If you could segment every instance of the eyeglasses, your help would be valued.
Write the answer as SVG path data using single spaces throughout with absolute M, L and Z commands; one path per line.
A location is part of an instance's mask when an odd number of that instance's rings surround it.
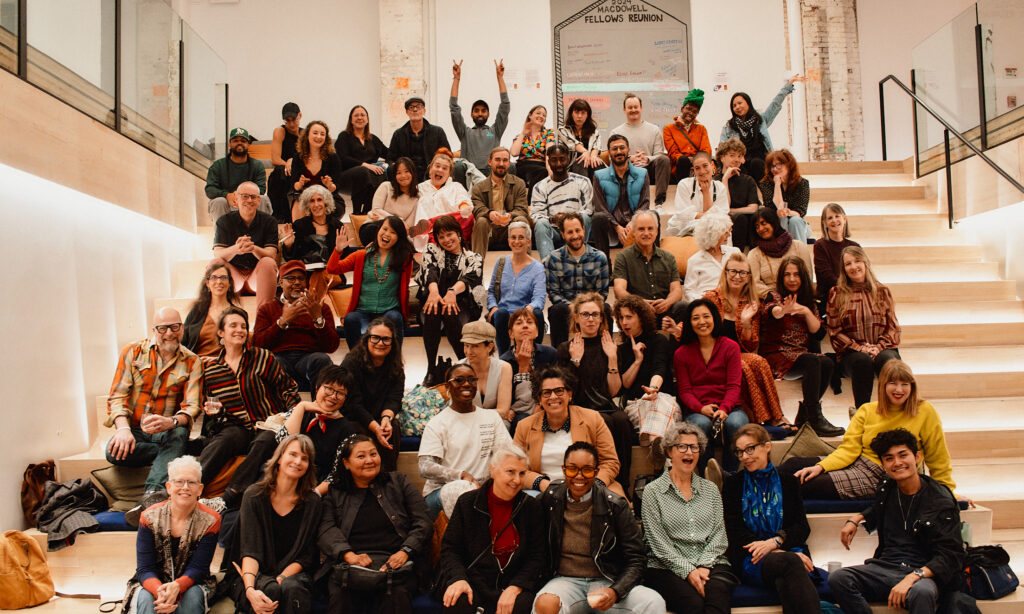
M 681 453 L 683 452 L 700 453 L 700 448 L 699 444 L 674 444 L 668 447 L 677 451 Z
M 741 449 L 735 449 L 734 452 L 737 458 L 743 459 L 744 456 L 753 455 L 754 451 L 760 446 L 763 445 L 763 441 L 758 443 Z
M 339 389 L 333 388 L 325 385 L 321 387 L 324 393 L 325 397 L 343 398 L 347 395 L 347 391 L 344 389 Z
M 469 384 L 475 386 L 478 384 L 479 378 L 471 376 L 457 376 L 450 378 L 450 382 L 460 386 Z
M 599 312 L 579 312 L 578 317 L 582 319 L 595 319 L 600 318 L 602 314 Z
M 726 269 L 726 273 L 730 276 L 743 278 L 751 275 L 750 271 L 744 271 L 733 269 Z
M 169 332 L 167 331 L 176 332 L 180 331 L 182 327 L 182 323 L 178 323 L 162 325 L 155 325 L 154 328 L 158 333 L 163 334 Z
M 590 466 L 579 467 L 572 465 L 563 466 L 563 472 L 566 477 L 571 478 L 581 474 L 584 478 L 588 479 L 593 478 L 596 474 L 596 467 Z
M 568 390 L 566 387 L 556 387 L 558 388 L 544 389 L 540 391 L 540 395 L 542 398 L 554 396 L 559 397 L 563 396 Z
M 215 282 L 225 282 L 230 279 L 230 275 L 211 275 L 208 279 Z
M 407 110 L 420 110 L 425 109 L 425 105 L 417 103 L 413 103 L 413 104 L 408 105 Z
M 243 200 L 258 200 L 262 197 L 261 196 L 260 194 L 239 194 L 239 197 Z
M 294 283 L 307 280 L 304 275 L 288 275 L 281 278 L 282 281 L 287 281 L 291 283 Z
M 201 482 L 193 480 L 171 479 L 170 482 L 173 486 L 179 488 L 183 487 L 187 487 L 192 488 L 201 485 Z
M 383 336 L 372 334 L 368 336 L 368 340 L 372 343 L 384 345 L 389 345 L 393 342 L 393 337 L 389 336 Z

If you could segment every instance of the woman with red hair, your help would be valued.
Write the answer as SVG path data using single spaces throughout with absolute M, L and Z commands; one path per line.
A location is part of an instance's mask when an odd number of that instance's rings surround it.
M 809 182 L 800 175 L 796 159 L 787 149 L 770 152 L 767 156 L 765 175 L 759 185 L 765 206 L 775 208 L 779 216 L 782 228 L 790 233 L 794 240 L 805 243 L 810 236 L 810 227 L 804 218 L 807 212 L 810 194 Z

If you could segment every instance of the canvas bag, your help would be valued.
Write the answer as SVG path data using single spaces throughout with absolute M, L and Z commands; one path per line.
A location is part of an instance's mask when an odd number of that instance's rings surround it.
M 21 531 L 11 530 L 4 533 L 0 541 L 0 609 L 10 610 L 35 606 L 45 602 L 55 595 L 54 586 L 44 553 L 36 541 Z

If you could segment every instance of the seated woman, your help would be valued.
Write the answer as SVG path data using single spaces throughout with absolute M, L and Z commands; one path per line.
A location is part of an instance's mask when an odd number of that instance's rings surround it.
M 730 201 L 728 189 L 722 182 L 714 180 L 715 166 L 710 154 L 700 151 L 692 159 L 693 176 L 685 178 L 678 183 L 675 199 L 675 214 L 669 219 L 664 232 L 664 236 L 693 236 L 696 221 L 711 211 L 725 216 L 729 213 Z
M 454 161 L 451 152 L 446 149 L 441 149 L 433 158 L 428 168 L 428 179 L 418 184 L 419 199 L 415 216 L 416 223 L 410 234 L 414 237 L 413 241 L 418 251 L 422 251 L 428 241 L 428 234 L 433 224 L 440 216 L 449 216 L 456 220 L 460 225 L 465 243 L 469 244 L 471 240 L 474 218 L 472 214 L 472 203 L 470 195 L 464 186 L 451 178 Z
M 842 254 L 843 264 L 836 287 L 830 292 L 827 308 L 827 325 L 831 344 L 836 353 L 840 368 L 851 377 L 855 404 L 857 408 L 870 401 L 874 374 L 879 372 L 886 362 L 900 357 L 898 349 L 901 331 L 894 309 L 894 300 L 888 288 L 878 282 L 871 270 L 870 261 L 861 247 L 847 247 Z
M 646 486 L 643 492 L 641 516 L 648 553 L 648 567 L 645 574 L 645 585 L 657 591 L 665 600 L 668 610 L 679 613 L 688 612 L 729 613 L 731 592 L 737 581 L 726 557 L 727 541 L 723 517 L 722 498 L 715 484 L 696 475 L 698 460 L 704 456 L 708 443 L 705 433 L 697 426 L 688 422 L 679 422 L 671 427 L 662 442 L 664 455 L 671 460 L 671 468 Z
M 730 102 L 731 118 L 724 125 L 719 139 L 720 143 L 732 138 L 737 138 L 746 147 L 746 160 L 743 166 L 743 172 L 753 177 L 761 177 L 765 175 L 766 155 L 773 150 L 772 143 L 768 129 L 776 118 L 787 96 L 794 91 L 794 83 L 802 82 L 807 79 L 797 74 L 790 77 L 769 105 L 760 113 L 755 109 L 748 94 L 741 92 L 732 95 Z
M 728 256 L 733 253 L 739 253 L 738 249 L 729 245 L 732 223 L 730 217 L 723 215 L 706 215 L 699 220 L 694 229 L 694 238 L 700 250 L 688 259 L 683 288 L 684 300 L 691 301 L 700 298 L 705 291 L 715 288 L 721 276 L 724 264 Z
M 323 121 L 315 120 L 309 123 L 299 136 L 298 147 L 298 155 L 292 158 L 291 173 L 293 196 L 297 196 L 307 188 L 313 185 L 321 185 L 327 189 L 335 203 L 336 217 L 343 217 L 345 209 L 345 201 L 338 191 L 338 185 L 342 172 L 342 166 L 333 146 L 328 127 Z M 293 222 L 303 217 L 304 213 L 297 203 L 292 202 L 291 217 Z
M 349 351 L 341 363 L 351 376 L 352 384 L 349 390 L 350 402 L 353 408 L 350 418 L 376 439 L 384 471 L 396 471 L 401 435 L 398 415 L 401 410 L 405 379 L 404 364 L 401 350 L 395 341 L 398 337 L 394 323 L 386 318 L 377 318 L 368 325 L 367 330 L 355 347 Z
M 321 497 L 315 492 L 316 474 L 314 467 L 315 455 L 312 441 L 304 435 L 289 435 L 279 443 L 267 465 L 268 469 L 263 480 L 246 490 L 240 510 L 240 566 L 241 586 L 234 596 L 237 609 L 258 614 L 306 614 L 312 610 L 312 574 L 318 565 L 320 556 L 316 542 L 322 511 Z
M 573 374 L 578 383 L 571 400 L 572 404 L 595 410 L 600 414 L 612 435 L 620 465 L 617 479 L 623 484 L 628 484 L 634 434 L 632 425 L 625 413 L 613 399 L 619 395 L 623 384 L 618 363 L 618 348 L 611 335 L 609 324 L 604 318 L 605 308 L 604 301 L 598 293 L 589 292 L 576 295 L 572 303 L 572 319 L 570 325 L 570 339 L 557 347 L 559 364 Z
M 365 107 L 356 104 L 350 111 L 346 128 L 338 137 L 336 144 L 337 151 L 343 170 L 339 180 L 340 184 L 350 189 L 353 203 L 353 214 L 360 215 L 366 214 L 371 204 L 371 199 L 377 187 L 387 180 L 387 172 L 383 164 L 377 163 L 387 159 L 388 150 L 381 140 L 370 131 L 368 113 Z
M 557 349 L 537 341 L 541 336 L 537 317 L 531 306 L 526 306 L 515 311 L 509 318 L 508 329 L 511 340 L 511 348 L 499 356 L 512 367 L 512 401 L 511 408 L 514 414 L 509 430 L 514 434 L 518 422 L 532 414 L 536 404 L 533 398 L 531 373 L 536 369 L 553 364 L 557 361 Z
M 795 420 L 796 427 L 808 422 L 815 433 L 822 437 L 843 435 L 844 429 L 831 424 L 822 414 L 821 400 L 830 382 L 834 366 L 830 359 L 811 349 L 812 341 L 820 340 L 824 335 L 825 330 L 818 315 L 806 262 L 796 256 L 787 256 L 780 264 L 776 289 L 768 293 L 763 305 L 760 320 L 760 353 L 768 362 L 776 379 L 801 379 L 803 396 Z
M 201 466 L 193 456 L 181 456 L 167 464 L 168 480 L 166 487 L 168 499 L 146 509 L 140 516 L 137 538 L 137 570 L 129 585 L 125 600 L 127 611 L 134 600 L 134 611 L 140 614 L 154 614 L 174 611 L 180 614 L 206 614 L 207 600 L 211 598 L 217 580 L 209 573 L 221 524 L 221 517 L 217 512 L 198 502 L 203 487 Z
M 630 406 L 637 406 L 641 400 L 659 404 L 658 416 L 673 416 L 679 407 L 674 400 L 674 384 L 671 363 L 671 343 L 667 337 L 658 333 L 656 314 L 648 302 L 634 295 L 628 295 L 616 301 L 613 312 L 620 332 L 620 342 L 617 348 L 617 365 L 621 376 L 622 386 L 620 396 L 634 425 L 639 432 L 641 445 L 655 446 L 660 450 L 657 440 L 663 437 L 672 419 L 663 422 L 646 419 L 644 413 L 637 411 L 636 415 L 629 411 Z M 663 388 L 670 393 L 659 393 Z
M 411 600 L 417 593 L 417 575 L 413 569 L 414 565 L 424 562 L 429 551 L 432 526 L 423 497 L 401 471 L 381 472 L 381 460 L 374 442 L 365 435 L 357 434 L 347 438 L 339 445 L 338 456 L 342 461 L 324 498 L 323 513 L 317 540 L 320 550 L 326 557 L 318 576 L 330 574 L 328 611 L 377 613 L 412 612 Z M 365 590 L 348 586 L 348 570 L 336 566 L 341 563 L 384 571 L 390 569 L 396 572 L 385 590 Z
M 397 344 L 401 344 L 408 307 L 408 294 L 412 273 L 414 248 L 409 241 L 405 225 L 398 216 L 388 216 L 380 227 L 374 240 L 361 249 L 342 258 L 342 253 L 349 244 L 347 225 L 342 227 L 326 268 L 328 273 L 338 275 L 354 271 L 351 299 L 343 323 L 346 341 L 350 349 L 354 348 L 365 331 L 369 322 L 378 317 L 386 317 L 395 324 Z
M 508 335 L 508 319 L 510 314 L 523 307 L 532 307 L 538 323 L 538 331 L 544 331 L 544 320 L 543 311 L 546 300 L 546 272 L 542 263 L 534 259 L 530 254 L 532 231 L 526 222 L 516 221 L 508 225 L 508 240 L 512 254 L 509 256 L 499 257 L 493 270 L 487 296 L 487 320 L 493 324 L 497 332 L 496 341 L 499 354 L 506 352 L 509 348 L 510 342 Z
M 517 157 L 516 164 L 516 175 L 523 179 L 526 184 L 528 197 L 532 198 L 533 187 L 540 181 L 548 175 L 545 158 L 547 147 L 556 143 L 557 137 L 554 131 L 545 127 L 547 112 L 545 106 L 537 105 L 530 109 L 522 130 L 514 139 L 510 148 L 510 156 Z
M 225 466 L 237 456 L 246 455 L 252 442 L 256 423 L 296 405 L 301 401 L 296 383 L 287 373 L 271 352 L 263 348 L 250 347 L 248 343 L 249 329 L 247 312 L 237 307 L 229 307 L 222 312 L 217 322 L 217 333 L 221 343 L 221 349 L 216 356 L 202 359 L 203 368 L 204 416 L 201 439 L 202 449 L 199 459 L 203 469 L 202 483 L 211 483 Z M 259 477 L 254 474 L 244 486 L 251 484 Z
M 879 482 L 885 475 L 878 457 L 868 445 L 880 433 L 898 428 L 909 430 L 920 441 L 924 464 L 932 478 L 955 492 L 955 483 L 952 478 L 951 459 L 946 443 L 941 420 L 935 408 L 928 402 L 919 398 L 917 384 L 908 365 L 900 360 L 890 360 L 883 368 L 878 380 L 878 401 L 862 405 L 852 417 L 841 444 L 834 452 L 823 458 L 792 458 L 783 463 L 779 470 L 793 474 L 801 480 L 804 499 L 859 499 L 872 498 L 876 495 Z
M 780 427 L 791 432 L 797 431 L 784 416 L 770 365 L 763 357 L 757 354 L 760 332 L 760 303 L 754 293 L 753 286 L 750 282 L 751 268 L 743 254 L 733 252 L 727 260 L 716 288 L 705 292 L 704 297 L 714 303 L 722 319 L 722 334 L 740 345 L 743 375 L 741 385 L 741 399 L 749 417 L 753 422 Z
M 799 482 L 787 472 L 781 472 L 768 460 L 772 445 L 767 431 L 759 425 L 749 424 L 738 430 L 731 446 L 743 469 L 726 478 L 722 492 L 725 526 L 729 544 L 727 554 L 731 565 L 744 584 L 775 589 L 781 600 L 784 613 L 820 613 L 819 595 L 809 574 L 814 568 L 806 543 L 810 530 L 800 493 Z
M 813 244 L 813 256 L 814 276 L 816 283 L 816 293 L 819 312 L 824 314 L 831 289 L 836 285 L 842 266 L 842 251 L 851 246 L 861 247 L 858 243 L 849 239 L 850 233 L 844 209 L 838 203 L 828 203 L 822 210 L 821 219 L 822 237 Z
M 804 218 L 807 212 L 810 196 L 809 182 L 800 175 L 796 159 L 789 151 L 784 149 L 770 152 L 766 158 L 766 172 L 759 185 L 765 206 L 774 206 L 779 216 L 782 228 L 790 233 L 795 241 L 806 243 L 811 234 L 809 225 Z
M 418 183 L 414 180 L 418 175 L 414 162 L 406 157 L 400 157 L 391 166 L 390 179 L 379 186 L 373 196 L 372 207 L 368 213 L 366 220 L 359 229 L 358 234 L 361 244 L 366 245 L 372 242 L 385 218 L 392 215 L 400 217 L 408 231 L 415 223 L 416 211 L 419 201 Z
M 754 291 L 759 299 L 764 299 L 768 292 L 775 289 L 782 260 L 790 256 L 800 258 L 810 270 L 811 263 L 809 251 L 806 243 L 794 241 L 790 233 L 782 229 L 778 215 L 773 209 L 762 207 L 756 212 L 753 225 L 756 238 L 754 242 L 755 247 L 748 253 L 747 258 L 750 266 Z
M 181 344 L 197 355 L 203 357 L 215 356 L 221 351 L 220 338 L 217 332 L 217 323 L 223 311 L 231 306 L 240 307 L 240 300 L 234 289 L 229 270 L 222 264 L 212 264 L 207 267 L 201 284 L 198 291 L 198 297 L 191 307 L 184 321 Z
M 593 171 L 606 165 L 601 156 L 602 147 L 601 136 L 596 123 L 593 119 L 591 106 L 585 99 L 579 98 L 571 103 L 566 111 L 564 124 L 558 131 L 558 139 L 570 150 L 569 171 L 593 179 Z
M 329 191 L 320 184 L 305 189 L 297 200 L 299 209 L 306 214 L 293 223 L 284 225 L 282 244 L 284 260 L 298 260 L 308 265 L 315 264 L 326 265 L 335 248 L 339 231 L 343 225 L 338 217 L 334 216 L 335 203 Z M 309 287 L 316 287 L 322 284 L 332 285 L 339 279 L 329 275 L 324 279 L 317 279 L 327 274 L 322 270 L 315 270 L 310 274 Z
M 520 422 L 513 441 L 525 451 L 529 459 L 529 467 L 524 482 L 532 490 L 545 491 L 552 481 L 564 479 L 562 464 L 566 449 L 574 442 L 585 441 L 593 445 L 598 451 L 596 479 L 618 495 L 625 496 L 622 486 L 615 481 L 620 466 L 611 432 L 597 411 L 569 404 L 578 385 L 574 375 L 560 366 L 547 366 L 533 373 L 532 379 L 534 399 L 540 410 Z
M 674 354 L 674 363 L 679 395 L 686 421 L 696 425 L 709 438 L 718 439 L 718 432 L 725 430 L 725 441 L 730 441 L 738 429 L 749 422 L 747 415 L 739 404 L 742 373 L 739 344 L 724 335 L 721 317 L 717 308 L 710 299 L 700 298 L 690 303 L 687 308 L 687 317 L 682 323 L 681 344 Z M 702 471 L 710 455 L 701 448 L 700 467 Z M 727 471 L 735 467 L 735 459 L 726 455 L 724 459 Z
M 465 357 L 458 363 L 471 365 L 478 379 L 477 392 L 473 402 L 476 407 L 495 410 L 508 426 L 514 416 L 511 409 L 512 387 L 512 367 L 506 362 L 501 360 L 496 354 L 494 341 L 495 337 L 495 329 L 491 324 L 478 320 L 469 323 L 463 328 L 461 340 Z
M 427 357 L 428 377 L 434 370 L 443 329 L 456 356 L 461 360 L 464 356 L 461 340 L 463 327 L 468 323 L 479 319 L 485 302 L 485 291 L 482 284 L 482 257 L 466 248 L 459 224 L 450 216 L 442 216 L 434 223 L 432 232 L 435 242 L 426 246 L 416 279 L 419 290 L 418 298 L 422 306 L 421 313 L 423 342 Z M 426 385 L 435 385 L 440 382 L 425 382 Z

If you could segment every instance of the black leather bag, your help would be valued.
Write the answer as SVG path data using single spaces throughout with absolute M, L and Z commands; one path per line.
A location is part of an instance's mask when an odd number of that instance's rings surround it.
M 381 592 L 390 596 L 393 583 L 398 580 L 403 580 L 414 573 L 414 564 L 411 559 L 397 569 L 387 568 L 385 572 L 380 571 L 390 557 L 392 553 L 380 552 L 365 552 L 371 559 L 371 564 L 367 567 L 352 564 L 342 561 L 334 565 L 334 580 L 345 590 Z

